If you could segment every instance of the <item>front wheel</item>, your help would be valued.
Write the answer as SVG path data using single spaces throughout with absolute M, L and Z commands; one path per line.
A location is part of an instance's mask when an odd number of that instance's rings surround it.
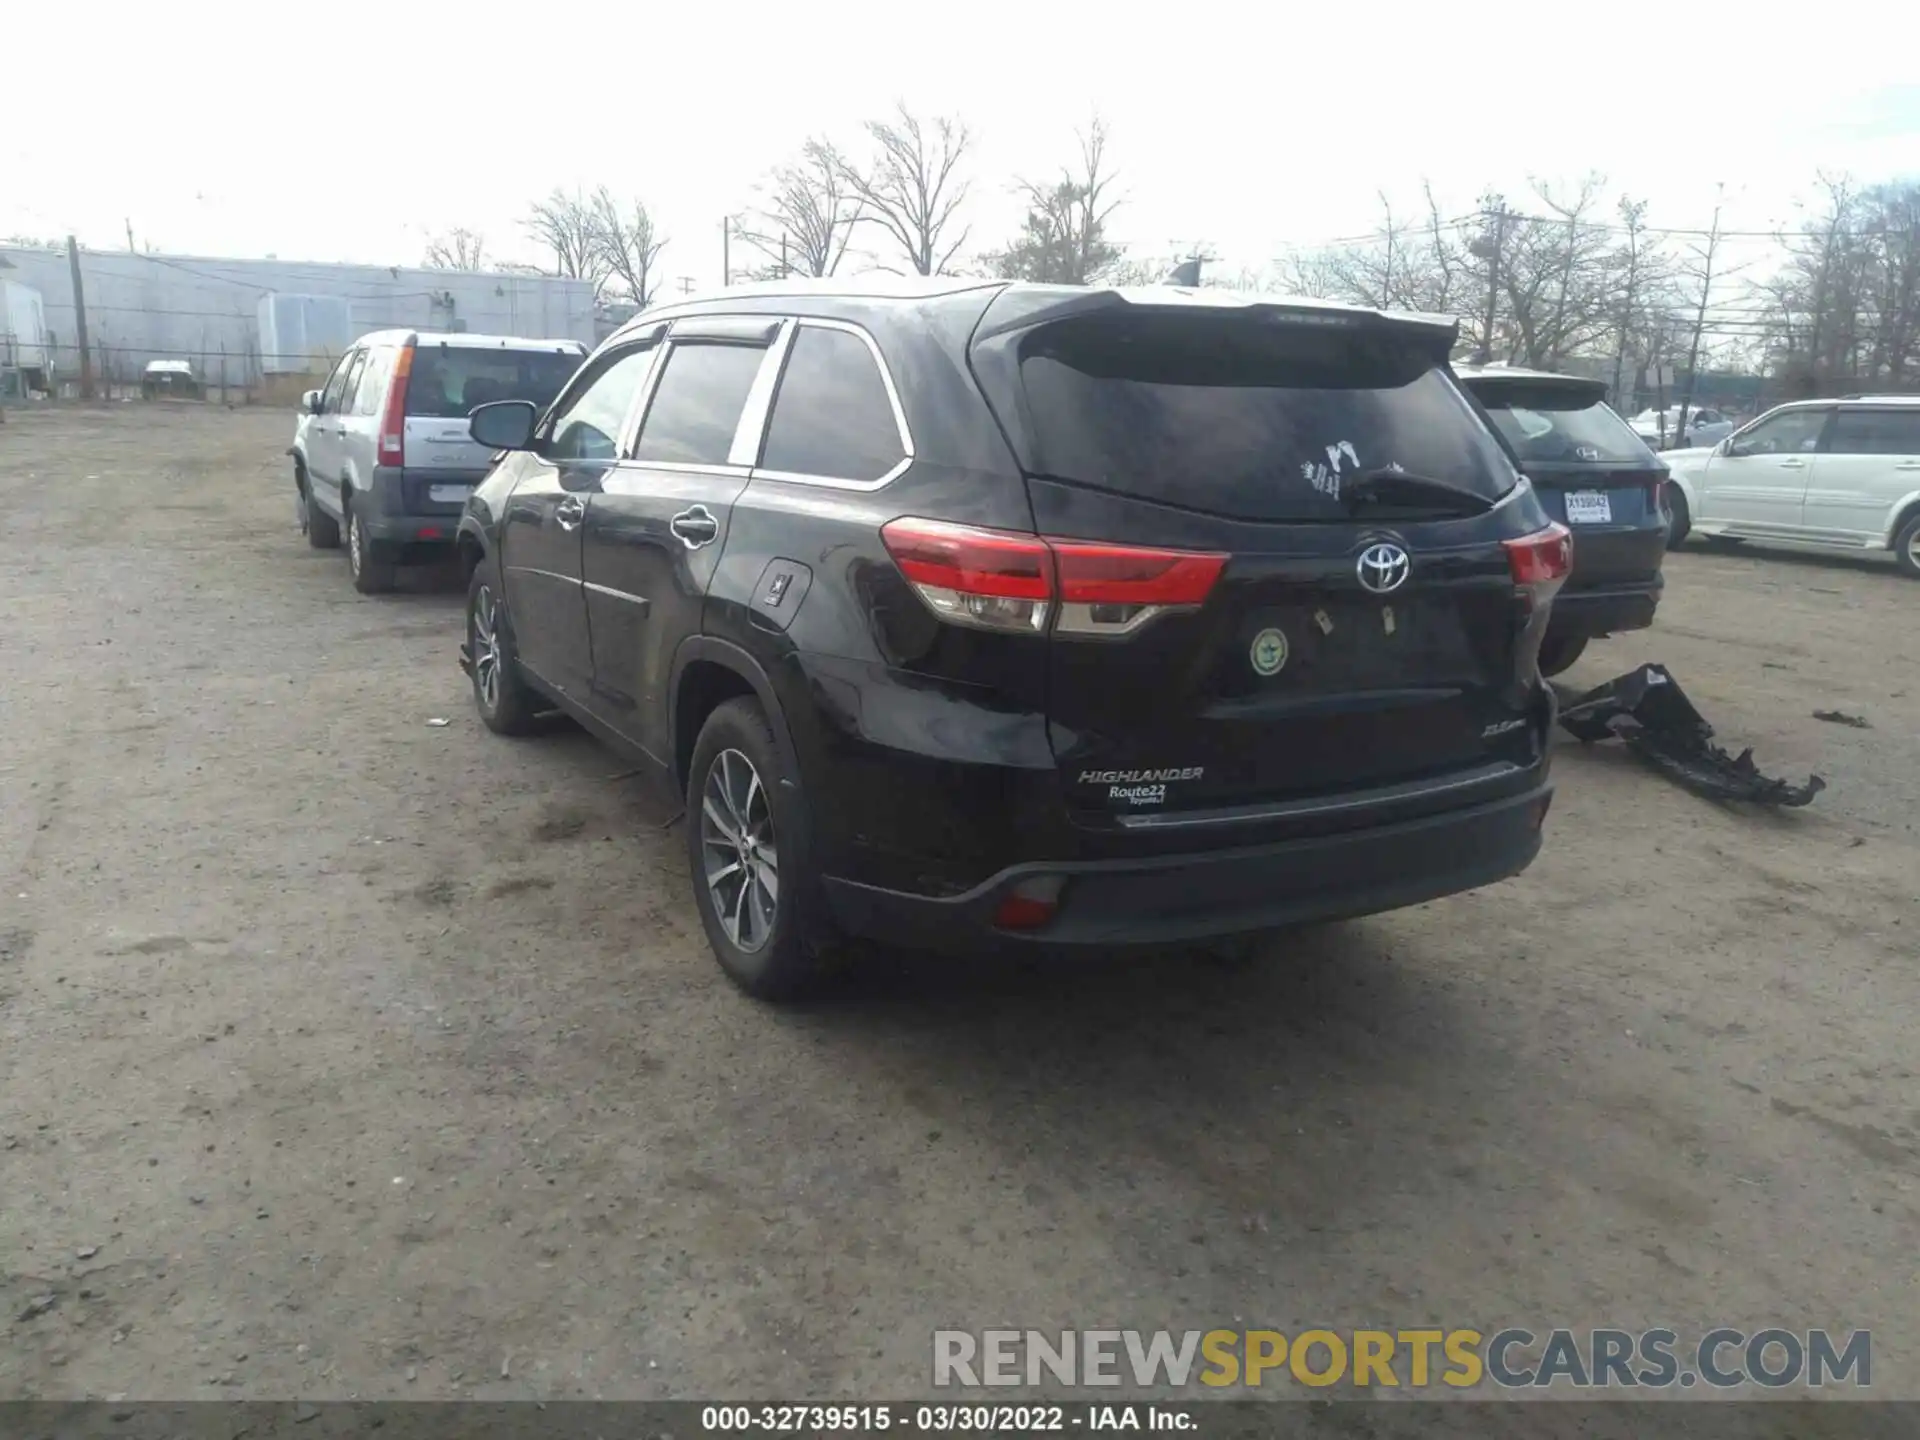
M 1542 645 L 1539 657 L 1539 667 L 1543 676 L 1556 676 L 1572 666 L 1580 657 L 1589 641 L 1587 636 L 1555 636 L 1550 634 Z
M 1690 531 L 1690 511 L 1684 494 L 1670 484 L 1669 488 L 1670 516 L 1667 542 L 1668 550 L 1678 549 L 1687 538 Z
M 796 999 L 817 987 L 823 974 L 807 931 L 806 909 L 814 881 L 803 809 L 794 790 L 782 784 L 783 768 L 771 730 L 757 702 L 744 696 L 722 703 L 706 720 L 695 747 L 688 781 L 685 828 L 692 885 L 701 918 L 716 958 L 736 986 L 759 999 L 777 1001 Z
M 470 581 L 467 609 L 468 650 L 472 688 L 477 709 L 484 724 L 495 733 L 512 736 L 531 733 L 539 707 L 534 693 L 518 671 L 510 620 L 503 595 L 498 592 L 484 566 L 476 568 Z

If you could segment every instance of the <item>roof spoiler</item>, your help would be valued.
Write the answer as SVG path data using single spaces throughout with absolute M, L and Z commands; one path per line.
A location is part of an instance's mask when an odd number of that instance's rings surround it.
M 1330 328 L 1368 328 L 1378 326 L 1414 334 L 1436 345 L 1443 359 L 1456 344 L 1460 328 L 1454 319 L 1411 312 L 1389 312 L 1319 301 L 1253 297 L 1230 291 L 1141 287 L 1070 288 L 1062 287 L 1004 289 L 989 305 L 973 338 L 975 346 L 1001 335 L 1079 316 L 1128 307 L 1150 310 L 1232 311 Z

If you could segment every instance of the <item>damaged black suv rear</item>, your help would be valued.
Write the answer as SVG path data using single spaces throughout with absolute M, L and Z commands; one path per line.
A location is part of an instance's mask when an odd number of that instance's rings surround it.
M 1546 810 L 1551 697 L 1536 664 L 1552 598 L 1571 564 L 1568 532 L 1550 519 L 1448 367 L 1452 323 L 1327 305 L 1193 293 L 938 281 L 876 293 L 856 281 L 742 290 L 649 312 L 608 341 L 541 421 L 475 412 L 475 437 L 517 453 L 475 495 L 462 538 L 473 574 L 468 627 L 477 702 L 495 729 L 518 729 L 538 692 L 649 763 L 687 800 L 688 866 L 709 939 L 727 972 L 754 994 L 791 995 L 813 978 L 820 943 L 845 932 L 954 950 L 1012 945 L 1083 950 L 1207 940 L 1412 904 L 1514 875 L 1535 857 Z M 576 444 L 576 417 L 592 414 L 599 441 Z

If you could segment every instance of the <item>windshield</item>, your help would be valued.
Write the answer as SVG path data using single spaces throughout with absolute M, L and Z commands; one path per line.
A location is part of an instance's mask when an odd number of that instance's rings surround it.
M 465 418 L 478 405 L 501 400 L 527 400 L 543 411 L 583 361 L 582 355 L 549 351 L 523 351 L 489 348 L 421 345 L 415 353 L 407 385 L 406 414 L 411 417 Z
M 1481 392 L 1482 401 L 1500 432 L 1523 462 L 1652 465 L 1654 460 L 1646 445 L 1609 406 L 1577 394 L 1556 395 L 1551 391 L 1526 392 L 1503 389 L 1495 393 Z
M 1086 316 L 1045 326 L 1024 341 L 1020 371 L 1033 438 L 1033 468 L 1044 475 L 1209 513 L 1272 521 L 1349 520 L 1341 488 L 1371 470 L 1405 470 L 1493 500 L 1515 484 L 1513 466 L 1435 358 L 1416 342 L 1388 331 L 1334 329 L 1236 317 L 1136 314 Z

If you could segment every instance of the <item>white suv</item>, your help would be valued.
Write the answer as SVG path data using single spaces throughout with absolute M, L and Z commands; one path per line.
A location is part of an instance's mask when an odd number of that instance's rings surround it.
M 1662 457 L 1670 466 L 1671 546 L 1679 544 L 1690 531 L 1711 538 L 1784 540 L 1854 551 L 1891 550 L 1905 572 L 1920 579 L 1920 396 L 1853 396 L 1842 399 L 1796 402 L 1775 408 L 1713 447 L 1666 452 Z
M 577 341 L 391 330 L 361 336 L 336 366 L 324 389 L 305 393 L 292 447 L 298 524 L 314 548 L 333 548 L 345 541 L 352 581 L 363 594 L 390 589 L 397 564 L 451 552 L 459 518 L 469 494 L 490 468 L 490 453 L 468 435 L 468 413 L 482 403 L 525 399 L 542 411 L 585 359 L 586 346 Z

